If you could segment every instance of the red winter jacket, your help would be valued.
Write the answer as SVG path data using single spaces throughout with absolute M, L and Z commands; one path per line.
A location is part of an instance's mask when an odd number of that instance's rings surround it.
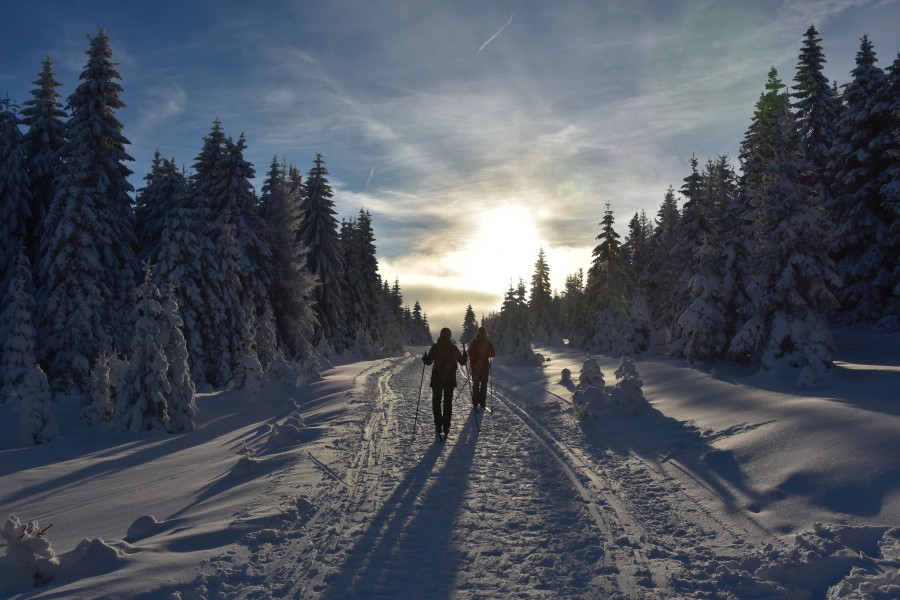
M 490 358 L 495 357 L 495 351 L 494 346 L 490 339 L 484 334 L 478 334 L 470 346 L 468 352 L 471 368 L 473 372 L 485 372 L 491 368 Z

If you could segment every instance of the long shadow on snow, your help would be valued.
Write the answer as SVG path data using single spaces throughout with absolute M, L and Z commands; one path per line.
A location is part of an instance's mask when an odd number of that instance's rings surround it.
M 623 456 L 633 454 L 652 464 L 659 464 L 671 461 L 685 474 L 720 497 L 728 511 L 740 511 L 746 509 L 758 511 L 766 500 L 746 482 L 740 465 L 730 450 L 720 450 L 711 446 L 698 429 L 689 424 L 665 415 L 654 407 L 644 406 L 640 414 L 628 414 L 612 411 L 584 424 L 585 437 L 592 452 L 601 457 L 605 449 Z M 737 425 L 736 430 L 746 431 L 765 425 L 765 423 Z M 736 497 L 735 492 L 744 495 L 743 499 Z
M 382 598 L 439 598 L 452 596 L 457 574 L 467 563 L 464 554 L 453 542 L 454 526 L 461 511 L 475 454 L 477 434 L 470 418 L 464 420 L 458 439 L 447 443 L 452 447 L 433 444 L 386 501 L 348 556 L 340 573 L 334 576 L 324 594 L 323 599 L 341 599 L 351 597 Z M 439 455 L 450 450 L 442 469 L 435 471 Z

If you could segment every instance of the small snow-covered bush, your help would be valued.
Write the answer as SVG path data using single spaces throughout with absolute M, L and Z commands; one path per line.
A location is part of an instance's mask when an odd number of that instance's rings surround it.
M 605 390 L 605 383 L 602 372 L 596 360 L 592 358 L 588 358 L 583 364 L 582 368 L 579 374 L 579 378 L 578 389 L 583 392 L 592 387 L 602 394 Z
M 573 395 L 572 404 L 574 416 L 581 422 L 589 418 L 591 414 L 590 404 L 602 402 L 604 398 L 605 383 L 602 372 L 596 360 L 589 357 L 583 364 L 579 374 L 579 382 Z
M 6 557 L 18 571 L 30 579 L 33 585 L 42 585 L 52 580 L 57 572 L 59 562 L 46 535 L 50 525 L 41 529 L 37 521 L 27 522 L 21 522 L 16 515 L 11 515 L 7 519 L 0 534 L 6 543 Z
M 646 401 L 641 388 L 643 383 L 640 378 L 639 374 L 632 360 L 624 356 L 614 374 L 617 380 L 615 387 L 610 390 L 609 395 L 614 404 L 623 408 L 628 412 L 637 413 L 641 411 Z
M 571 377 L 571 370 L 565 367 L 561 372 L 561 378 L 559 383 L 564 386 L 568 387 L 574 384 Z
M 20 423 L 19 442 L 26 445 L 46 443 L 56 438 L 59 432 L 59 426 L 54 413 L 54 408 L 46 375 L 38 365 L 33 365 L 26 375 L 25 379 L 13 396 L 19 400 Z
M 233 382 L 234 387 L 246 390 L 254 394 L 259 392 L 262 385 L 263 371 L 262 366 L 255 351 L 251 349 L 242 357 L 237 368 Z

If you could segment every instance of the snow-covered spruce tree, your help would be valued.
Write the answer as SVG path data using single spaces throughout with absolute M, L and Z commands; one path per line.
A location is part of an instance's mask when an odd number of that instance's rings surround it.
M 531 280 L 528 309 L 532 328 L 532 336 L 536 343 L 543 344 L 555 342 L 558 337 L 558 328 L 553 318 L 552 303 L 552 290 L 550 284 L 549 268 L 543 248 L 541 247 L 538 254 Z
M 709 242 L 711 225 L 710 219 L 711 208 L 708 204 L 709 196 L 703 192 L 707 184 L 698 170 L 698 159 L 693 155 L 690 160 L 691 174 L 684 178 L 680 193 L 684 200 L 676 229 L 676 240 L 669 259 L 675 275 L 675 281 L 671 303 L 676 315 L 681 315 L 690 302 L 689 291 L 690 283 L 697 270 L 697 259 L 700 247 Z M 677 356 L 683 354 L 684 334 L 680 329 L 681 319 L 677 318 L 671 325 L 672 343 L 669 349 L 672 354 Z
M 9 285 L 3 296 L 3 308 L 0 314 L 0 405 L 24 383 L 25 379 L 36 363 L 36 332 L 33 324 L 34 294 L 31 269 L 24 251 L 24 246 L 19 245 L 19 251 L 15 267 L 9 277 Z
M 768 183 L 767 179 L 774 171 L 769 168 L 776 157 L 776 150 L 781 144 L 781 133 L 780 120 L 789 109 L 789 98 L 775 68 L 771 67 L 763 90 L 756 104 L 754 115 L 741 143 L 739 157 L 741 168 L 737 194 L 733 204 L 726 206 L 726 213 L 721 221 L 723 228 L 722 234 L 726 245 L 726 256 L 725 273 L 734 280 L 736 320 L 732 337 L 753 315 L 753 307 L 748 295 L 752 280 L 751 265 L 756 233 L 752 219 L 755 212 L 754 206 L 765 206 L 765 195 Z M 730 357 L 741 362 L 751 359 L 749 354 L 734 354 L 729 351 Z
M 564 288 L 560 300 L 563 323 L 563 338 L 568 339 L 571 346 L 578 348 L 584 348 L 592 337 L 594 332 L 594 325 L 585 295 L 583 270 L 580 269 L 566 277 Z
M 785 86 L 781 81 L 776 70 L 773 66 L 768 73 L 764 89 L 757 101 L 752 119 L 740 145 L 739 160 L 741 167 L 741 176 L 739 182 L 740 192 L 744 198 L 742 202 L 749 207 L 752 199 L 760 194 L 765 184 L 765 179 L 770 163 L 775 157 L 775 150 L 780 138 L 780 131 L 777 123 L 790 99 L 785 92 Z
M 48 367 L 48 377 L 58 387 L 80 392 L 87 389 L 91 364 L 100 353 L 127 348 L 127 334 L 132 322 L 131 311 L 125 310 L 134 284 L 133 213 L 129 193 L 133 188 L 126 178 L 132 173 L 123 163 L 133 159 L 123 150 L 128 141 L 121 133 L 122 128 L 113 111 L 124 106 L 118 96 L 122 92 L 106 33 L 101 29 L 97 36 L 90 38 L 87 63 L 81 74 L 81 83 L 68 99 L 67 143 L 63 150 L 64 164 L 45 223 L 37 283 L 37 309 L 40 337 L 39 357 Z
M 900 52 L 897 57 L 887 71 L 889 82 L 889 96 L 891 100 L 891 121 L 892 141 L 890 146 L 885 152 L 892 161 L 886 172 L 885 183 L 882 187 L 884 206 L 893 219 L 887 238 L 883 243 L 890 250 L 886 256 L 893 256 L 893 295 L 886 308 L 886 314 L 900 323 Z
M 21 116 L 22 121 L 27 127 L 23 142 L 25 151 L 31 202 L 29 236 L 26 242 L 26 253 L 34 269 L 40 262 L 41 240 L 44 236 L 44 224 L 52 200 L 56 193 L 56 176 L 61 172 L 62 151 L 65 144 L 65 113 L 59 100 L 60 96 L 57 90 L 61 85 L 55 78 L 51 57 L 48 55 L 43 62 L 40 77 L 33 82 L 37 87 L 31 91 L 32 98 L 24 101 Z
M 20 413 L 20 426 L 18 442 L 26 445 L 46 443 L 56 438 L 59 432 L 59 426 L 55 416 L 49 385 L 46 375 L 36 363 L 28 371 L 23 381 L 14 393 L 14 402 L 18 402 L 18 409 Z
M 587 343 L 587 350 L 609 354 L 631 353 L 636 352 L 629 315 L 629 285 L 625 262 L 620 251 L 619 235 L 614 231 L 614 215 L 608 203 L 601 224 L 601 230 L 596 239 L 601 242 L 594 248 L 592 264 L 588 272 L 585 293 L 595 323 L 593 336 Z
M 492 335 L 498 354 L 504 354 L 509 362 L 516 364 L 536 364 L 544 360 L 533 352 L 532 346 L 531 329 L 526 298 L 526 290 L 524 282 L 520 279 L 518 284 L 515 288 L 510 284 L 499 314 L 493 322 L 487 326 Z
M 690 293 L 693 301 L 679 318 L 681 337 L 679 345 L 681 355 L 687 358 L 689 363 L 693 363 L 720 359 L 726 350 L 731 339 L 727 332 L 727 324 L 729 317 L 723 292 L 723 282 L 726 254 L 718 249 L 705 244 L 698 251 L 698 273 L 693 276 L 690 283 Z
M 886 75 L 876 64 L 877 59 L 871 42 L 863 36 L 850 83 L 844 85 L 844 108 L 841 112 L 833 152 L 832 170 L 834 174 L 833 196 L 829 214 L 836 227 L 836 266 L 845 286 L 836 293 L 843 309 L 841 317 L 848 321 L 878 321 L 885 313 L 886 305 L 893 294 L 893 269 L 891 249 L 886 244 L 894 217 L 886 208 L 883 190 L 892 160 L 887 153 L 893 141 L 890 107 L 890 84 Z
M 162 237 L 169 215 L 176 211 L 184 201 L 183 196 L 185 192 L 186 180 L 176 165 L 174 158 L 170 160 L 164 159 L 158 149 L 154 155 L 150 171 L 144 178 L 146 185 L 137 191 L 135 211 L 135 235 L 137 242 L 136 253 L 139 260 L 155 264 L 160 253 Z
M 653 233 L 653 226 L 643 209 L 640 213 L 636 213 L 629 222 L 628 229 L 628 234 L 620 249 L 628 267 L 630 280 L 634 282 L 636 293 L 643 293 L 644 283 L 646 276 L 646 270 L 650 259 L 651 245 L 651 240 Z
M 840 110 L 840 103 L 824 72 L 825 59 L 818 32 L 811 24 L 805 34 L 794 77 L 794 87 L 790 95 L 793 99 L 794 117 L 798 134 L 797 145 L 808 164 L 802 176 L 805 184 L 811 188 L 821 206 L 826 206 L 830 203 L 833 174 L 830 169 L 831 154 L 835 139 L 836 125 Z
M 170 385 L 170 391 L 167 397 L 167 409 L 169 417 L 168 431 L 173 432 L 191 431 L 195 429 L 195 417 L 198 411 L 195 397 L 196 389 L 190 370 L 187 343 L 182 330 L 183 324 L 176 298 L 176 289 L 169 283 L 160 304 L 161 310 L 159 318 L 160 333 L 159 338 L 159 345 L 166 358 L 168 366 L 166 375 Z
M 15 267 L 20 246 L 29 240 L 29 226 L 31 219 L 30 194 L 26 166 L 25 148 L 22 135 L 19 129 L 19 119 L 11 102 L 7 99 L 0 99 L 0 290 L 5 290 L 10 276 Z
M 387 280 L 383 279 L 379 307 L 379 312 L 377 316 L 377 328 L 381 350 L 386 355 L 397 355 L 402 354 L 404 345 L 406 341 L 399 315 L 394 308 L 392 292 Z
M 335 351 L 341 352 L 349 346 L 350 338 L 342 288 L 345 280 L 338 226 L 333 199 L 333 191 L 327 178 L 328 173 L 321 154 L 317 154 L 314 166 L 307 175 L 302 208 L 303 218 L 300 229 L 300 240 L 308 250 L 306 270 L 318 278 L 319 284 L 315 289 L 313 298 L 318 324 L 313 340 L 317 346 L 324 337 Z
M 211 316 L 213 324 L 206 336 L 205 346 L 207 349 L 209 382 L 218 388 L 227 385 L 232 379 L 234 373 L 244 353 L 252 316 L 248 315 L 243 300 L 242 283 L 239 277 L 240 270 L 237 264 L 237 245 L 232 232 L 234 228 L 228 218 L 220 227 L 214 243 L 214 254 L 216 261 L 213 273 L 213 285 L 217 295 Z
M 731 352 L 738 356 L 747 356 L 759 370 L 769 370 L 781 364 L 801 369 L 797 385 L 811 387 L 821 383 L 831 365 L 831 356 L 834 349 L 827 317 L 838 305 L 830 289 L 840 284 L 826 246 L 831 237 L 830 224 L 823 215 L 818 196 L 804 175 L 809 166 L 799 148 L 798 133 L 786 106 L 776 124 L 779 135 L 771 135 L 769 139 L 780 139 L 765 175 L 763 187 L 753 201 L 755 217 L 756 239 L 752 265 L 753 281 L 748 288 L 753 312 L 731 343 Z
M 300 238 L 300 229 L 302 218 L 303 187 L 299 171 L 295 168 L 282 165 L 274 158 L 263 186 L 260 204 L 261 214 L 266 224 L 266 238 L 272 250 L 272 269 L 273 275 L 269 294 L 279 346 L 290 359 L 300 361 L 312 369 L 318 369 L 311 341 L 316 317 L 311 301 L 317 282 L 314 276 L 305 270 L 308 252 Z
M 130 361 L 122 383 L 117 390 L 116 409 L 116 421 L 123 430 L 136 432 L 145 431 L 166 431 L 170 429 L 169 397 L 173 389 L 167 375 L 169 367 L 165 351 L 161 344 L 161 321 L 162 309 L 159 290 L 151 281 L 151 267 L 145 263 L 144 282 L 137 288 L 135 309 L 137 316 L 131 348 Z
M 653 275 L 645 278 L 645 292 L 654 327 L 652 335 L 651 345 L 661 350 L 666 350 L 672 339 L 674 323 L 679 313 L 679 301 L 680 295 L 679 282 L 680 268 L 671 260 L 678 238 L 678 225 L 680 218 L 674 188 L 670 186 L 666 192 L 658 213 L 651 241 L 651 248 L 647 271 Z
M 411 344 L 416 345 L 431 345 L 434 341 L 428 323 L 427 318 L 422 311 L 420 303 L 416 300 L 413 307 L 411 315 L 411 325 L 412 329 L 411 336 Z
M 250 182 L 255 176 L 253 166 L 243 158 L 246 147 L 245 136 L 241 134 L 236 145 L 232 143 L 230 137 L 226 142 L 226 150 L 222 172 L 224 190 L 210 197 L 210 215 L 214 223 L 223 224 L 227 217 L 231 222 L 236 243 L 238 276 L 242 284 L 244 303 L 248 311 L 253 310 L 257 320 L 263 319 L 272 277 L 272 251 L 265 238 L 266 224 L 259 214 L 257 197 Z
M 203 146 L 193 165 L 194 172 L 189 181 L 190 192 L 193 203 L 207 222 L 205 232 L 212 245 L 212 270 L 205 274 L 210 290 L 207 309 L 212 325 L 201 329 L 206 360 L 206 372 L 203 380 L 217 387 L 228 385 L 243 354 L 243 346 L 251 314 L 256 318 L 257 303 L 266 299 L 257 292 L 267 289 L 263 282 L 267 277 L 264 270 L 248 275 L 247 282 L 242 279 L 243 274 L 255 264 L 262 252 L 257 244 L 262 225 L 256 212 L 255 198 L 249 190 L 242 153 L 242 143 L 236 145 L 225 136 L 220 121 L 216 119 L 210 132 L 204 138 Z M 238 240 L 236 223 L 243 223 L 247 228 L 242 243 Z M 232 223 L 232 210 L 237 212 L 237 221 Z
M 381 286 L 370 214 L 364 209 L 360 209 L 358 218 L 343 222 L 341 230 L 340 245 L 342 252 L 342 262 L 344 266 L 345 283 L 343 288 L 345 313 L 348 325 L 354 329 L 357 337 L 360 331 L 366 331 L 368 338 L 372 340 L 371 346 L 376 352 L 380 352 L 386 340 L 382 330 L 383 324 L 380 320 L 382 299 Z M 369 347 L 368 343 L 354 345 L 358 348 Z
M 461 343 L 470 344 L 475 338 L 478 331 L 478 325 L 472 305 L 469 304 L 464 314 L 464 318 L 462 326 L 462 333 L 459 338 Z
M 85 398 L 85 403 L 81 411 L 81 418 L 90 425 L 95 425 L 101 422 L 108 422 L 115 414 L 115 394 L 111 380 L 111 356 L 104 354 L 97 358 L 91 372 L 91 382 Z
M 204 142 L 204 146 L 195 166 L 196 175 L 203 173 L 203 178 L 197 177 L 194 192 L 198 200 L 206 209 L 210 224 L 210 234 L 217 236 L 222 226 L 229 223 L 233 246 L 229 251 L 225 246 L 218 246 L 221 252 L 231 253 L 229 257 L 219 257 L 232 262 L 240 285 L 228 291 L 238 296 L 238 304 L 224 303 L 226 310 L 234 313 L 228 319 L 237 321 L 242 315 L 253 316 L 256 322 L 267 317 L 266 307 L 272 279 L 272 251 L 265 238 L 266 226 L 259 213 L 257 197 L 249 181 L 255 176 L 252 165 L 244 159 L 245 141 L 243 133 L 236 144 L 221 131 L 221 125 L 217 120 Z
M 192 378 L 197 384 L 222 383 L 215 380 L 210 365 L 222 357 L 215 356 L 219 349 L 214 342 L 219 336 L 218 325 L 226 312 L 221 288 L 222 276 L 218 270 L 220 265 L 214 244 L 206 233 L 207 222 L 203 217 L 206 211 L 196 205 L 195 198 L 189 194 L 185 178 L 175 166 L 175 161 L 164 159 L 161 171 L 172 181 L 164 185 L 160 179 L 153 188 L 169 190 L 173 198 L 159 201 L 171 207 L 166 214 L 157 252 L 155 256 L 154 284 L 159 288 L 167 287 L 178 305 L 183 324 L 182 330 L 187 345 Z
M 738 307 L 746 303 L 735 266 L 735 259 L 739 252 L 742 233 L 738 226 L 744 222 L 737 205 L 738 194 L 735 173 L 725 155 L 708 162 L 705 168 L 700 193 L 704 215 L 705 226 L 700 236 L 703 242 L 697 249 L 691 249 L 692 277 L 688 285 L 691 303 L 679 317 L 679 336 L 673 345 L 678 355 L 687 357 L 690 362 L 724 359 L 730 341 L 736 333 Z

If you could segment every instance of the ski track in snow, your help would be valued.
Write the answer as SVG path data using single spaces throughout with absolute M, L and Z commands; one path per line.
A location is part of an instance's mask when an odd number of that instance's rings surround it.
M 643 452 L 628 451 L 641 443 L 626 430 L 602 430 L 604 438 L 589 437 L 572 415 L 568 399 L 495 369 L 491 413 L 479 415 L 481 431 L 476 430 L 465 380 L 454 404 L 453 426 L 445 444 L 434 442 L 430 387 L 422 386 L 416 414 L 423 371 L 418 354 L 377 362 L 352 394 L 346 437 L 338 438 L 323 455 L 308 453 L 323 474 L 318 488 L 293 497 L 267 500 L 298 507 L 304 516 L 265 536 L 248 536 L 228 554 L 203 565 L 198 597 L 335 599 L 351 597 L 384 598 L 452 597 L 457 598 L 732 598 L 710 578 L 720 566 L 736 564 L 754 549 L 749 541 L 769 535 L 747 512 L 722 503 L 723 492 L 678 461 L 677 451 L 663 456 L 647 447 Z M 685 434 L 688 445 L 700 438 Z

